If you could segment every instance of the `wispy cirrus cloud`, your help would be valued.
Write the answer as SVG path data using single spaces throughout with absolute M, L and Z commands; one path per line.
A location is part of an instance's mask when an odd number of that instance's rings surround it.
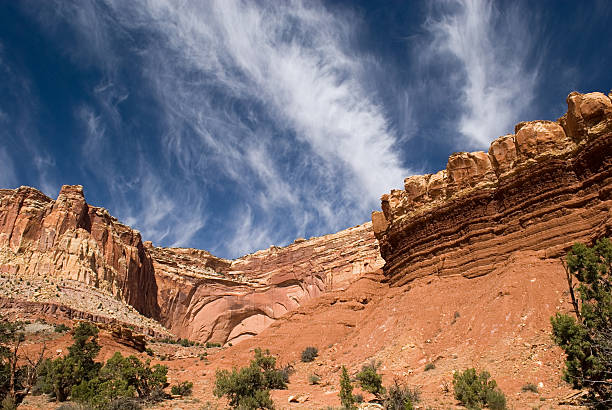
M 501 12 L 491 0 L 449 0 L 435 3 L 424 26 L 429 35 L 423 48 L 422 58 L 427 66 L 446 64 L 459 70 L 447 68 L 449 85 L 453 90 L 460 90 L 460 107 L 459 130 L 473 146 L 482 148 L 487 146 L 494 138 L 512 131 L 513 126 L 529 108 L 534 98 L 539 70 L 539 61 L 533 57 L 536 38 L 533 32 L 537 26 L 533 21 L 535 17 L 520 9 L 520 4 L 510 5 Z
M 106 164 L 98 176 L 116 191 L 126 192 L 115 207 L 147 237 L 163 243 L 188 245 L 206 221 L 216 221 L 218 239 L 213 249 L 229 257 L 258 248 L 263 243 L 285 243 L 298 236 L 323 234 L 368 220 L 370 210 L 378 207 L 379 195 L 400 184 L 408 173 L 395 150 L 398 139 L 385 110 L 367 84 L 372 59 L 352 47 L 350 39 L 358 21 L 330 14 L 320 2 L 295 1 L 262 3 L 232 0 L 202 2 L 158 0 L 127 2 L 110 0 L 95 2 L 59 3 L 37 14 L 40 19 L 67 23 L 78 35 L 70 56 L 101 68 L 102 80 L 91 86 L 94 111 L 77 113 L 88 133 L 82 153 Z M 122 103 L 150 98 L 136 117 L 122 109 Z M 111 153 L 117 150 L 134 157 L 131 164 L 113 164 Z M 187 217 L 188 224 L 181 225 L 173 215 Z M 121 74 L 127 70 L 135 81 L 127 82 Z M 159 155 L 148 152 L 157 146 Z

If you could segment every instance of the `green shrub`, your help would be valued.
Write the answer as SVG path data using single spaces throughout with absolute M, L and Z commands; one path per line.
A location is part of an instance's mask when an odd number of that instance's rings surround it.
M 222 346 L 221 343 L 207 342 L 206 343 L 206 348 L 220 348 Z
M 318 349 L 315 347 L 309 346 L 311 347 L 306 347 L 302 353 L 301 354 L 301 361 L 304 362 L 311 362 L 315 360 L 315 359 L 318 355 Z
M 357 394 L 353 395 L 356 404 L 357 403 L 363 403 L 364 399 L 363 395 L 361 394 Z
M 188 396 L 192 395 L 193 383 L 188 381 L 185 381 L 173 386 L 172 385 L 171 392 L 173 395 Z
M 117 351 L 100 370 L 98 376 L 91 380 L 80 384 L 73 389 L 72 399 L 79 402 L 89 404 L 95 407 L 104 407 L 114 401 L 121 399 L 132 399 L 135 395 L 142 400 L 148 400 L 154 391 L 162 390 L 167 384 L 167 367 L 159 365 L 150 367 L 150 359 L 143 363 L 135 356 L 124 357 Z
M 340 381 L 340 390 L 339 394 L 342 406 L 346 409 L 355 409 L 355 399 L 352 393 L 353 387 L 350 380 L 346 367 L 342 365 L 342 371 Z
M 506 398 L 502 391 L 498 389 L 491 390 L 487 390 L 485 400 L 489 409 L 494 410 L 502 410 L 506 409 Z
M 435 369 L 435 364 L 433 363 L 427 363 L 425 366 L 424 371 L 427 371 Z
M 69 331 L 70 331 L 70 327 L 64 324 L 59 324 L 54 326 L 54 331 L 57 333 L 65 333 Z
M 186 339 L 180 339 L 177 343 L 184 347 L 190 347 L 195 345 L 196 343 L 185 338 Z
M 286 389 L 285 377 L 280 369 L 276 369 L 276 358 L 270 355 L 269 351 L 263 351 L 259 348 L 255 350 L 255 356 L 250 365 L 239 370 L 235 368 L 231 371 L 225 370 L 217 370 L 214 393 L 218 397 L 227 396 L 231 407 L 248 409 L 255 408 L 272 409 L 274 406 L 269 394 L 269 389 Z
M 315 374 L 310 374 L 308 380 L 310 385 L 315 385 L 319 384 L 320 380 L 321 380 L 320 376 L 319 376 Z
M 385 392 L 385 389 L 382 385 L 382 376 L 376 372 L 380 365 L 381 364 L 371 360 L 371 362 L 363 366 L 362 369 L 356 376 L 357 381 L 358 381 L 363 389 L 373 394 L 380 399 Z
M 401 384 L 396 380 L 395 380 L 393 385 L 389 386 L 386 390 L 383 400 L 383 407 L 387 410 L 413 410 L 415 405 L 420 399 L 420 393 L 418 389 L 412 389 L 405 385 Z
M 94 361 L 100 349 L 97 339 L 98 331 L 97 327 L 90 323 L 82 322 L 73 331 L 73 337 L 74 343 L 68 349 L 68 355 L 54 360 L 47 360 L 39 373 L 41 380 L 41 390 L 52 395 L 58 401 L 64 401 L 70 395 L 72 400 L 96 408 L 140 408 L 134 400 L 135 395 L 141 400 L 148 400 L 155 393 L 160 391 L 167 385 L 166 381 L 167 367 L 158 365 L 150 367 L 150 359 L 143 363 L 135 356 L 123 357 L 118 351 L 104 364 Z
M 17 405 L 15 399 L 10 395 L 6 395 L 2 401 L 0 403 L 0 409 L 3 410 L 15 410 L 17 409 Z
M 101 367 L 101 363 L 94 362 L 94 360 L 100 350 L 100 346 L 97 341 L 98 329 L 95 325 L 87 322 L 81 322 L 73 331 L 73 338 L 74 342 L 68 349 L 69 352 L 67 356 L 44 362 L 40 371 L 42 391 L 52 395 L 59 402 L 66 400 L 73 387 L 91 380 L 96 377 Z
M 551 320 L 554 341 L 565 351 L 566 358 L 563 378 L 577 389 L 586 389 L 590 392 L 587 400 L 594 407 L 607 408 L 612 400 L 612 384 L 609 379 L 612 371 L 612 243 L 608 238 L 600 239 L 593 247 L 588 247 L 583 244 L 575 244 L 568 254 L 564 265 L 574 312 L 573 316 L 557 313 Z M 575 294 L 574 280 L 578 281 L 578 298 Z
M 528 383 L 523 386 L 522 386 L 521 390 L 524 392 L 528 392 L 528 391 L 536 393 L 538 392 L 538 387 L 533 383 Z
M 497 387 L 495 380 L 490 379 L 490 374 L 486 371 L 482 371 L 479 375 L 473 367 L 462 372 L 456 372 L 453 376 L 454 397 L 458 400 L 465 406 L 472 409 L 478 409 L 487 404 L 492 409 L 500 410 L 506 408 L 506 400 L 504 395 Z

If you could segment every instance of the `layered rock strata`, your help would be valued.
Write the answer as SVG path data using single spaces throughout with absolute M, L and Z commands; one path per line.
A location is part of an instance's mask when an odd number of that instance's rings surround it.
M 487 274 L 505 262 L 510 254 L 518 250 L 537 250 L 549 257 L 561 256 L 575 241 L 587 241 L 612 233 L 612 104 L 610 97 L 600 93 L 582 94 L 574 92 L 567 97 L 568 112 L 556 122 L 546 121 L 523 122 L 516 125 L 514 134 L 500 137 L 491 144 L 488 152 L 456 153 L 450 156 L 446 169 L 437 173 L 406 178 L 403 190 L 395 190 L 381 197 L 382 212 L 372 213 L 373 228 L 385 261 L 384 272 L 391 282 L 398 285 L 426 275 L 459 275 L 474 277 Z
M 15 294 L 15 300 L 31 301 L 35 307 L 61 303 L 61 295 L 76 292 L 66 292 L 67 280 L 78 281 L 99 289 L 132 306 L 144 315 L 155 319 L 179 336 L 195 340 L 220 342 L 237 341 L 258 333 L 283 314 L 327 290 L 342 288 L 364 273 L 380 268 L 383 264 L 370 222 L 338 233 L 308 240 L 301 239 L 284 248 L 273 247 L 235 260 L 220 259 L 203 250 L 153 247 L 151 242 L 142 242 L 140 233 L 120 223 L 104 209 L 87 205 L 81 186 L 63 186 L 55 202 L 34 188 L 24 187 L 13 190 L 0 190 L 0 274 L 5 275 L 8 294 L 22 288 L 24 283 L 48 283 L 44 291 Z M 68 305 L 78 302 L 79 310 L 90 309 L 93 318 L 112 316 L 112 310 L 96 298 L 97 293 L 90 291 L 88 300 L 64 301 Z
M 158 300 L 162 310 L 161 321 L 179 336 L 195 340 L 230 341 L 235 342 L 257 334 L 285 313 L 298 307 L 306 301 L 330 290 L 343 288 L 366 272 L 370 272 L 380 268 L 383 262 L 369 222 L 337 233 L 307 240 L 298 240 L 285 248 L 273 247 L 231 261 L 217 258 L 204 251 L 189 249 L 176 249 L 156 248 L 146 243 L 151 255 L 160 291 Z
M 23 187 L 13 190 L 0 190 L 0 272 L 4 274 L 26 276 L 60 277 L 79 281 L 107 291 L 116 297 L 131 305 L 146 316 L 158 317 L 157 290 L 152 264 L 142 243 L 140 233 L 120 223 L 104 209 L 88 205 L 85 201 L 82 186 L 63 186 L 55 202 L 34 188 Z

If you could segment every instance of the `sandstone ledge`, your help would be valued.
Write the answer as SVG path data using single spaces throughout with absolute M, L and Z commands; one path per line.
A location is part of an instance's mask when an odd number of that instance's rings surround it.
M 518 123 L 514 134 L 500 137 L 491 144 L 489 152 L 455 153 L 449 159 L 446 169 L 432 175 L 413 176 L 406 179 L 404 190 L 395 190 L 381 198 L 382 212 L 374 212 L 372 216 L 373 226 L 385 263 L 383 270 L 392 283 L 401 284 L 426 275 L 461 275 L 472 277 L 487 274 L 506 261 L 510 253 L 520 249 L 542 251 L 548 257 L 562 255 L 574 241 L 588 241 L 611 232 L 612 184 L 612 100 L 602 93 L 579 94 L 574 92 L 568 96 L 568 112 L 556 122 L 538 121 Z

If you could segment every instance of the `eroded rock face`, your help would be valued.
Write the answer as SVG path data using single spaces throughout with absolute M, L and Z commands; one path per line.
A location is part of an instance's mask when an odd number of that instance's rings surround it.
M 27 187 L 0 191 L 0 273 L 60 277 L 80 281 L 107 291 L 134 307 L 140 312 L 151 317 L 157 317 L 159 313 L 156 283 L 151 262 L 143 247 L 139 233 L 120 223 L 104 209 L 90 206 L 86 203 L 81 186 L 63 186 L 55 202 L 35 189 Z
M 491 144 L 488 153 L 456 153 L 450 157 L 446 169 L 433 175 L 415 176 L 405 179 L 405 190 L 381 197 L 383 213 L 373 213 L 373 227 L 385 260 L 384 273 L 394 283 L 405 283 L 416 278 L 431 275 L 460 275 L 471 277 L 487 274 L 505 262 L 509 254 L 517 250 L 542 250 L 548 256 L 562 255 L 575 241 L 587 241 L 612 232 L 612 100 L 602 93 L 572 94 L 568 97 L 568 113 L 557 122 L 545 121 L 524 122 L 517 125 L 514 134 L 500 137 Z
M 284 248 L 273 247 L 231 261 L 217 258 L 204 251 L 185 249 L 148 248 L 152 257 L 157 279 L 162 322 L 177 335 L 194 340 L 208 340 L 224 343 L 230 341 L 234 343 L 259 333 L 281 316 L 326 291 L 341 289 L 358 278 L 364 273 L 379 269 L 383 263 L 370 223 L 329 235 L 298 241 Z
M 383 263 L 370 223 L 319 238 L 301 239 L 284 248 L 273 247 L 232 261 L 216 257 L 203 250 L 154 247 L 151 242 L 142 242 L 138 232 L 120 223 L 104 209 L 91 206 L 86 203 L 81 186 L 64 186 L 55 202 L 34 188 L 24 187 L 13 190 L 0 190 L 0 273 L 24 277 L 72 279 L 102 290 L 133 306 L 144 315 L 158 320 L 178 336 L 195 340 L 220 342 L 237 341 L 259 333 L 283 314 L 325 291 L 344 287 L 364 273 L 379 269 Z M 93 319 L 113 314 L 102 310 L 98 301 L 88 301 L 80 309 L 90 309 Z

